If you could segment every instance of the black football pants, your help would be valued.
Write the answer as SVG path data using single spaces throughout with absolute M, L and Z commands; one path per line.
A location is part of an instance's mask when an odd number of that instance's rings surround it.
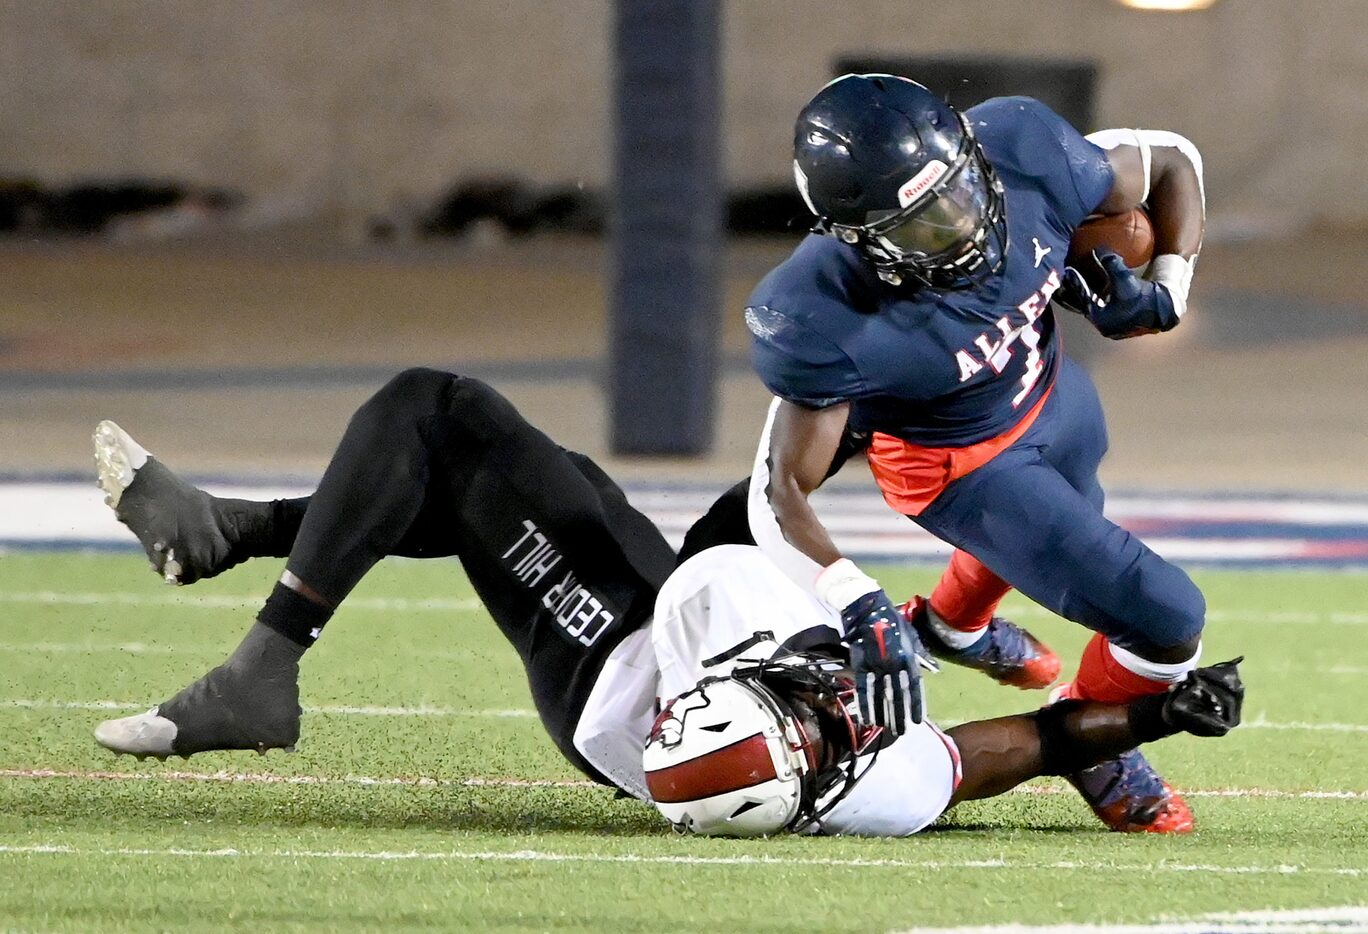
M 561 448 L 525 421 L 508 401 L 481 381 L 427 369 L 410 369 L 396 376 L 355 413 L 312 498 L 284 503 L 286 516 L 276 535 L 286 537 L 302 512 L 286 568 L 329 601 L 340 604 L 375 563 L 385 556 L 458 557 L 482 602 L 525 663 L 535 705 L 547 729 L 566 757 L 590 775 L 596 774 L 570 744 L 575 725 L 604 660 L 621 638 L 649 620 L 658 589 L 675 565 L 675 554 L 654 525 L 628 503 L 621 489 L 587 457 Z

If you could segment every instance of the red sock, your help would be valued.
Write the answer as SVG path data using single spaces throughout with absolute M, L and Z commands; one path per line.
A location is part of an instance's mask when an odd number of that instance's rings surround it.
M 1119 663 L 1109 650 L 1109 642 L 1100 634 L 1095 634 L 1084 649 L 1077 675 L 1062 696 L 1114 704 L 1123 704 L 1140 697 L 1159 693 L 1170 687 L 1168 682 L 1151 679 L 1128 670 Z
M 999 604 L 1011 587 L 969 554 L 961 550 L 956 550 L 929 601 L 931 607 L 951 628 L 965 632 L 973 632 L 987 626 Z

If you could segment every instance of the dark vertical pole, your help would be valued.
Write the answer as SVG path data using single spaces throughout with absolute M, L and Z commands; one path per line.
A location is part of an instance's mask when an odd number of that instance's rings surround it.
M 616 0 L 614 100 L 616 121 L 612 213 L 612 328 L 610 381 L 612 448 L 618 454 L 691 455 L 706 453 L 712 442 L 719 332 L 722 205 L 719 56 L 721 0 Z

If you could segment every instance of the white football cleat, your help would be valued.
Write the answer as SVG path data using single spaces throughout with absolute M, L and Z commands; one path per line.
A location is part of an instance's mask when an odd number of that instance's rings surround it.
M 155 707 L 144 713 L 102 722 L 95 729 L 94 736 L 98 743 L 116 753 L 126 753 L 141 758 L 152 756 L 163 760 L 173 754 L 173 744 L 179 729 L 171 720 L 159 715 L 159 709 Z

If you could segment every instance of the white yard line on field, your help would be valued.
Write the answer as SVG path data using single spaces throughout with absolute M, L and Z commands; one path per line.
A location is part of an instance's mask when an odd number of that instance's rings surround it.
M 351 775 L 334 777 L 313 775 L 283 775 L 224 771 L 204 772 L 182 771 L 155 767 L 148 771 L 25 769 L 0 769 L 0 779 L 122 781 L 194 782 L 235 784 L 340 785 L 420 787 L 571 788 L 589 788 L 604 787 L 586 780 L 546 780 L 488 777 L 457 779 L 386 777 Z M 1196 798 L 1210 797 L 1223 798 L 1368 800 L 1368 791 L 1295 791 L 1254 788 L 1229 788 L 1225 789 L 1179 789 L 1183 795 Z M 1017 788 L 1013 793 L 1039 795 L 1072 795 L 1074 790 L 1061 786 L 1042 785 Z
M 211 849 L 168 848 L 120 848 L 86 847 L 49 843 L 41 844 L 0 845 L 0 854 L 197 858 L 361 860 L 388 861 L 480 861 L 688 865 L 699 866 L 742 866 L 759 867 L 812 866 L 842 868 L 892 868 L 936 871 L 983 870 L 1077 871 L 1115 873 L 1186 873 L 1252 875 L 1320 875 L 1358 877 L 1368 873 L 1368 869 L 1294 864 L 1250 865 L 1193 864 L 1167 861 L 1126 863 L 1059 861 L 1039 862 L 998 859 L 970 860 L 924 860 L 759 856 L 716 857 L 684 855 L 565 853 L 533 850 L 505 851 L 420 850 L 382 851 L 283 849 L 241 850 L 233 848 Z
M 1283 909 L 1207 914 L 1186 920 L 1164 918 L 1148 923 L 1113 924 L 1067 923 L 1052 925 L 1026 925 L 1017 923 L 946 928 L 912 928 L 894 934 L 992 934 L 1307 934 L 1331 931 L 1341 934 L 1360 934 L 1368 931 L 1368 906 L 1345 906 L 1341 907 L 1302 909 Z
M 336 777 L 312 775 L 277 775 L 265 773 L 193 772 L 162 769 L 140 772 L 96 770 L 0 769 L 0 779 L 65 779 L 103 781 L 144 781 L 221 783 L 234 784 L 339 785 L 419 787 L 572 788 L 591 788 L 604 787 L 587 780 L 547 780 L 477 777 L 462 779 L 383 777 L 351 775 Z
M 64 642 L 42 641 L 44 642 L 20 643 L 12 642 L 0 643 L 0 652 L 19 654 L 69 654 L 120 653 L 136 655 L 202 655 L 211 654 L 222 655 L 226 651 L 222 647 L 170 645 L 158 645 L 139 642 L 110 643 Z
M 535 711 L 524 709 L 485 709 L 481 708 L 459 709 L 424 705 L 414 706 L 321 705 L 303 707 L 304 712 L 311 713 L 387 717 L 460 717 L 483 718 L 531 718 L 536 716 Z M 0 708 L 35 709 L 119 710 L 148 710 L 154 704 L 107 700 L 86 701 L 23 699 L 0 699 Z
M 1276 789 L 1250 788 L 1228 788 L 1224 789 L 1177 789 L 1184 797 L 1203 798 L 1306 799 L 1359 800 L 1368 801 L 1368 791 L 1319 790 L 1292 791 Z M 1014 789 L 1009 793 L 1018 794 L 1045 795 L 1072 795 L 1077 793 L 1072 788 L 1050 785 L 1026 785 Z
M 1255 716 L 1244 720 L 1237 729 L 1266 729 L 1288 731 L 1337 732 L 1350 733 L 1368 733 L 1368 724 L 1354 723 L 1292 721 L 1288 722 L 1269 721 L 1264 713 L 1260 713 Z

